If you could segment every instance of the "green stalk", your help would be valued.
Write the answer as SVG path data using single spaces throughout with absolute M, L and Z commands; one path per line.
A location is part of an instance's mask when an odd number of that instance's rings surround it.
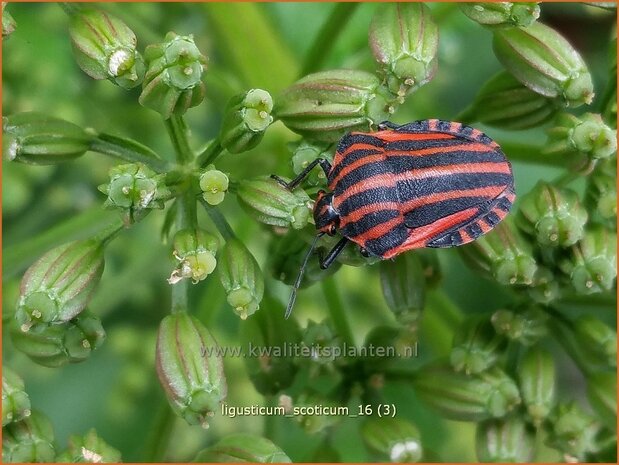
M 445 355 L 449 354 L 452 344 L 453 336 L 462 321 L 464 317 L 461 311 L 443 291 L 436 289 L 427 293 L 426 304 L 423 315 L 423 320 L 421 326 L 422 336 L 434 350 L 437 355 Z
M 204 199 L 200 198 L 199 200 L 202 205 L 217 229 L 221 235 L 226 241 L 237 237 L 231 227 L 221 212 L 217 208 L 212 206 L 207 203 Z
M 302 67 L 300 75 L 302 77 L 319 69 L 321 65 L 328 55 L 329 51 L 336 42 L 338 37 L 343 31 L 347 23 L 356 9 L 360 4 L 356 2 L 346 2 L 342 3 L 336 3 L 329 17 L 318 32 L 314 41 L 308 52 Z
M 96 152 L 105 155 L 120 159 L 132 163 L 142 163 L 155 171 L 160 173 L 166 171 L 169 167 L 169 162 L 132 150 L 126 146 L 122 146 L 109 141 L 97 137 L 91 142 L 90 151 Z
M 165 120 L 165 125 L 174 148 L 178 162 L 185 165 L 191 162 L 194 158 L 194 154 L 190 147 L 188 142 L 186 125 L 182 116 L 173 115 L 169 119 Z
M 321 281 L 322 290 L 329 309 L 331 318 L 334 324 L 337 333 L 342 339 L 345 344 L 350 347 L 354 347 L 355 345 L 354 335 L 350 326 L 342 300 L 333 277 L 329 277 Z
M 145 446 L 145 453 L 144 462 L 160 462 L 164 459 L 171 437 L 176 418 L 168 402 L 164 397 L 160 402 L 159 410 L 156 417 L 153 432 Z
M 212 163 L 222 154 L 224 150 L 220 143 L 219 138 L 216 138 L 208 145 L 204 151 L 197 156 L 196 165 L 202 168 Z

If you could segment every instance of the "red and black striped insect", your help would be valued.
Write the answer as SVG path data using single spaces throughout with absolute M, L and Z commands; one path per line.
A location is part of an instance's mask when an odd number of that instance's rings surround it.
M 349 242 L 357 243 L 363 255 L 388 259 L 408 250 L 424 247 L 452 247 L 469 243 L 496 226 L 509 212 L 515 197 L 512 167 L 497 143 L 480 131 L 460 123 L 431 119 L 399 126 L 389 122 L 380 123 L 377 132 L 367 133 L 353 132 L 343 137 L 338 144 L 332 165 L 325 159 L 315 159 L 291 183 L 272 176 L 288 189 L 296 188 L 316 165 L 320 165 L 327 177 L 329 192 L 319 191 L 314 208 L 314 221 L 319 232 L 303 263 L 289 303 L 286 315 L 290 314 L 307 261 L 322 234 L 335 235 L 339 229 L 343 237 L 321 261 L 321 269 L 329 267 Z

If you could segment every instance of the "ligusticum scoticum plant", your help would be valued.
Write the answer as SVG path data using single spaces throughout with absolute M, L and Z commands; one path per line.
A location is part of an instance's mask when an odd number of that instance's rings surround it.
M 371 5 L 337 4 L 311 48 L 300 76 L 279 84 L 242 87 L 222 69 L 218 53 L 206 55 L 200 31 L 152 32 L 120 7 L 92 4 L 61 4 L 75 73 L 85 72 L 84 102 L 92 88 L 127 94 L 141 113 L 160 117 L 170 139 L 170 155 L 151 148 L 149 139 L 137 141 L 39 111 L 35 100 L 28 111 L 11 112 L 3 116 L 3 158 L 11 164 L 66 166 L 70 163 L 98 163 L 87 151 L 115 159 L 104 184 L 90 186 L 102 206 L 115 213 L 65 240 L 45 240 L 46 253 L 15 268 L 23 272 L 16 300 L 3 309 L 9 353 L 22 353 L 34 364 L 55 369 L 74 363 L 87 363 L 92 354 L 116 343 L 136 358 L 132 379 L 158 380 L 167 401 L 149 461 L 163 461 L 176 416 L 207 434 L 179 456 L 201 462 L 340 461 L 346 453 L 337 438 L 355 424 L 366 450 L 355 459 L 400 462 L 460 460 L 428 436 L 455 434 L 442 419 L 465 422 L 476 458 L 483 462 L 567 461 L 608 462 L 616 461 L 616 335 L 614 318 L 616 266 L 616 58 L 604 63 L 606 89 L 598 83 L 586 57 L 559 28 L 545 22 L 546 5 L 537 2 L 436 4 L 410 3 Z M 516 169 L 517 200 L 510 216 L 490 233 L 448 255 L 440 249 L 413 250 L 385 262 L 363 256 L 357 248 L 348 247 L 329 270 L 320 270 L 317 256 L 310 256 L 300 289 L 320 283 L 326 307 L 320 322 L 309 318 L 302 298 L 291 318 L 284 318 L 287 285 L 291 285 L 316 233 L 312 211 L 318 189 L 326 189 L 327 179 L 318 168 L 292 191 L 268 175 L 295 176 L 317 158 L 332 160 L 339 138 L 352 131 L 371 132 L 381 123 L 424 104 L 423 92 L 441 80 L 441 60 L 451 58 L 440 50 L 466 38 L 462 30 L 483 30 L 483 46 L 496 56 L 498 73 L 479 76 L 479 85 L 460 114 L 421 114 L 478 126 L 497 141 L 514 166 L 553 166 L 554 174 L 523 183 Z M 146 223 L 162 227 L 152 232 L 169 252 L 152 260 L 170 264 L 163 294 L 157 336 L 134 332 L 105 341 L 109 321 L 91 310 L 92 299 L 113 273 L 122 274 L 112 250 L 119 238 Z M 70 438 L 65 449 L 55 440 L 53 425 L 17 373 L 3 366 L 3 460 L 7 462 L 118 462 L 122 453 L 105 442 L 94 429 Z M 262 433 L 220 428 L 222 402 L 247 379 L 267 406 L 280 406 L 293 417 L 275 420 L 311 438 L 316 452 L 299 452 L 268 417 Z M 449 294 L 444 276 L 460 258 L 474 276 L 501 294 L 475 313 L 462 309 Z M 327 53 L 355 9 L 366 10 L 368 45 L 361 50 L 369 67 L 349 58 L 328 69 L 324 64 Z M 383 313 L 359 325 L 344 294 L 366 286 L 380 289 Z M 227 347 L 306 348 L 309 355 L 246 354 L 238 365 L 221 350 Z M 209 141 L 186 117 L 208 111 L 218 126 Z M 225 31 L 244 19 L 216 13 L 219 6 L 211 6 L 213 27 Z M 349 406 L 357 418 L 307 413 L 311 406 L 326 408 Z M 21 27 L 3 6 L 3 38 L 19 37 Z M 323 255 L 339 240 L 325 235 L 316 240 L 316 255 Z M 534 143 L 510 142 L 526 129 L 542 129 Z M 227 53 L 245 60 L 248 44 L 232 41 Z M 414 408 L 392 400 L 394 389 L 404 389 Z M 583 389 L 572 389 L 561 371 L 568 366 Z M 362 281 L 348 279 L 349 266 L 363 269 Z M 226 104 L 212 105 L 226 89 L 233 89 Z M 372 305 L 355 294 L 356 313 Z M 613 17 L 613 5 L 604 4 L 597 14 Z M 465 25 L 458 33 L 450 29 L 450 17 Z M 242 229 L 254 227 L 259 240 L 250 240 Z M 215 318 L 238 330 L 218 331 Z M 359 350 L 354 356 L 337 356 L 342 348 Z M 374 352 L 375 348 L 395 348 L 398 355 Z M 124 282 L 140 282 L 138 274 L 128 276 Z M 474 55 L 464 65 L 475 71 Z M 226 311 L 213 303 L 219 294 Z M 196 299 L 201 286 L 208 298 Z M 245 157 L 251 149 L 261 156 Z

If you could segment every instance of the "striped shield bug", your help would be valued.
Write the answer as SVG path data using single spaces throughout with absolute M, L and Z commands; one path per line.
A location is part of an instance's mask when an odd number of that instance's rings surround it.
M 313 214 L 318 233 L 305 258 L 293 289 L 286 316 L 291 312 L 306 264 L 320 237 L 325 234 L 334 235 L 339 231 L 343 237 L 320 261 L 322 269 L 329 267 L 349 242 L 357 243 L 363 255 L 388 259 L 408 250 L 425 247 L 440 248 L 459 246 L 470 242 L 494 228 L 509 212 L 515 197 L 512 167 L 497 143 L 480 131 L 460 123 L 431 119 L 412 122 L 401 126 L 388 122 L 378 124 L 378 131 L 371 133 L 351 132 L 340 140 L 332 164 L 321 158 L 314 160 L 290 183 L 274 175 L 277 181 L 288 189 L 296 188 L 317 164 L 321 166 L 327 176 L 329 192 L 320 191 L 316 199 Z

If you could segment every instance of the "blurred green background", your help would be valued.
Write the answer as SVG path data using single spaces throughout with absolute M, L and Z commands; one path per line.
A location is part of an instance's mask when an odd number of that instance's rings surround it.
M 102 319 L 109 337 L 103 347 L 84 363 L 57 369 L 39 367 L 12 349 L 9 337 L 3 337 L 3 361 L 23 376 L 34 407 L 46 413 L 51 419 L 61 449 L 71 433 L 83 434 L 93 426 L 104 439 L 122 452 L 124 461 L 143 461 L 149 458 L 165 401 L 154 371 L 154 337 L 159 320 L 168 313 L 169 291 L 166 279 L 174 265 L 168 247 L 162 245 L 159 235 L 163 215 L 157 212 L 121 235 L 108 251 L 103 281 L 90 307 Z M 207 101 L 186 114 L 192 132 L 192 143 L 196 148 L 217 134 L 224 104 L 234 94 L 253 87 L 261 87 L 274 94 L 298 78 L 309 48 L 335 5 L 327 3 L 207 4 L 107 4 L 100 6 L 122 18 L 137 34 L 140 48 L 162 40 L 167 31 L 195 35 L 196 43 L 209 59 L 206 78 Z M 137 104 L 138 90 L 124 91 L 105 81 L 95 82 L 82 73 L 73 60 L 67 31 L 68 19 L 58 5 L 30 3 L 7 6 L 17 23 L 17 31 L 3 43 L 3 115 L 34 110 L 57 116 L 83 126 L 136 139 L 172 159 L 172 150 L 159 115 Z M 33 167 L 2 162 L 3 229 L 3 317 L 10 316 L 17 297 L 20 274 L 41 253 L 60 242 L 83 235 L 115 213 L 101 213 L 102 196 L 95 187 L 105 182 L 112 160 L 90 153 L 76 162 L 55 167 Z M 480 86 L 501 67 L 491 49 L 491 33 L 465 17 L 454 4 L 429 4 L 440 30 L 439 70 L 433 80 L 409 98 L 392 119 L 398 123 L 427 118 L 451 119 L 470 103 Z M 608 47 L 615 14 L 578 4 L 543 4 L 541 20 L 558 29 L 581 51 L 592 72 L 597 93 L 602 93 L 607 75 Z M 402 384 L 388 385 L 385 395 L 398 407 L 398 414 L 415 422 L 421 430 L 423 445 L 442 461 L 475 461 L 473 424 L 444 421 L 416 402 L 412 388 Z M 369 329 L 391 317 L 382 299 L 376 267 L 343 268 L 335 275 L 359 344 Z M 486 312 L 496 309 L 509 298 L 502 288 L 469 272 L 454 250 L 439 251 L 444 274 L 443 290 L 465 313 Z M 251 152 L 222 158 L 217 167 L 240 177 L 274 173 L 291 175 L 287 142 L 299 139 L 279 122 L 268 131 L 263 143 Z M 360 4 L 324 57 L 321 68 L 356 68 L 372 71 L 376 68 L 367 44 L 368 25 L 377 3 Z M 263 432 L 265 417 L 222 418 L 216 417 L 207 431 L 176 420 L 165 460 L 190 461 L 196 451 L 230 432 Z M 238 344 L 239 318 L 228 308 L 217 278 L 212 278 L 191 289 L 191 309 L 212 330 L 221 345 Z M 294 461 L 309 461 L 322 438 L 310 438 L 291 419 L 277 418 L 273 420 L 276 442 Z M 229 195 L 221 209 L 261 264 L 265 261 L 269 233 L 239 210 L 233 197 Z M 419 346 L 419 358 L 414 365 L 448 352 L 451 336 L 443 322 L 432 320 L 432 306 L 428 306 Z M 230 405 L 248 405 L 265 401 L 252 387 L 241 359 L 225 359 Z M 368 460 L 357 432 L 359 419 L 348 419 L 337 431 L 334 442 L 344 462 Z M 295 312 L 299 321 L 320 320 L 326 315 L 323 297 L 317 288 L 301 291 Z M 540 178 L 553 179 L 559 170 L 514 163 L 517 194 L 527 192 Z M 582 379 L 568 359 L 560 358 L 560 386 L 570 386 L 571 398 L 583 396 Z M 498 141 L 544 141 L 542 130 L 511 133 L 481 127 Z M 290 290 L 268 276 L 267 287 L 284 302 Z M 537 459 L 558 460 L 556 453 L 548 451 Z

